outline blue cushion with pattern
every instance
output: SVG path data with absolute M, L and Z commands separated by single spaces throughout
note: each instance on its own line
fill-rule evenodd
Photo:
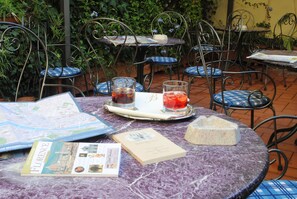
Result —
M 229 91 L 224 91 L 224 102 L 227 107 L 242 107 L 246 108 L 255 107 L 260 107 L 265 105 L 270 102 L 270 99 L 268 97 L 264 96 L 261 97 L 261 96 L 260 92 L 255 93 L 251 96 L 250 101 L 252 106 L 251 107 L 248 101 L 248 97 L 252 92 L 253 91 L 245 90 L 227 90 Z M 215 94 L 213 95 L 214 101 L 218 103 L 222 104 L 222 94 L 221 92 L 217 94 Z
M 159 65 L 166 64 L 176 64 L 178 62 L 176 58 L 172 57 L 168 57 L 156 56 L 151 56 L 153 57 L 148 57 L 147 56 L 146 61 L 151 62 L 155 64 L 161 64 Z
M 79 68 L 75 67 L 71 67 L 67 66 L 68 67 L 63 67 L 63 72 L 61 75 L 62 67 L 50 68 L 48 70 L 48 76 L 53 77 L 65 77 L 77 75 L 81 74 L 81 70 Z M 45 70 L 42 70 L 40 74 L 42 75 L 40 76 L 44 76 L 45 74 Z
M 204 52 L 215 52 L 219 51 L 219 48 L 216 47 L 210 44 L 208 45 L 209 44 L 204 44 L 203 46 L 202 44 L 200 48 L 198 45 L 193 47 L 194 51 L 197 51 L 198 52 L 201 47 L 201 51 Z
M 271 180 L 267 181 L 263 181 L 259 186 L 248 198 L 249 199 L 269 199 L 273 198 L 288 199 L 296 199 L 297 197 L 297 181 L 283 180 Z
M 111 94 L 108 91 L 108 85 L 109 85 L 112 83 L 109 81 L 105 82 L 102 82 L 96 85 L 96 89 L 95 87 L 94 92 L 98 94 L 98 93 L 106 95 L 107 95 Z M 140 92 L 144 91 L 144 87 L 139 83 L 136 82 L 136 86 L 135 90 L 136 92 Z
M 190 66 L 185 69 L 185 73 L 195 76 L 206 76 L 203 66 Z M 214 78 L 214 76 L 221 76 L 222 72 L 220 69 L 216 68 L 213 68 L 211 71 L 211 67 L 207 67 L 207 72 L 209 77 L 211 74 Z M 211 73 L 212 71 L 212 74 Z

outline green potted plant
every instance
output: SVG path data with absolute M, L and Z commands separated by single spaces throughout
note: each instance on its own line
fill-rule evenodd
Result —
M 22 17 L 26 16 L 25 15 L 26 9 L 26 3 L 22 1 L 10 0 L 1 0 L 0 3 L 0 18 L 2 21 L 17 22 L 21 22 Z

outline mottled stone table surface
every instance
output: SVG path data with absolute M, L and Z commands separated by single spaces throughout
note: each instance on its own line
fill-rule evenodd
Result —
M 89 97 L 85 98 L 76 98 L 84 111 L 98 115 L 114 126 L 117 132 L 150 127 L 153 128 L 187 151 L 186 157 L 176 159 L 143 166 L 122 149 L 122 154 L 119 178 L 59 177 L 24 177 L 20 176 L 20 171 L 27 156 L 20 155 L 6 160 L 0 161 L 0 198 L 106 198 L 111 199 L 116 198 L 128 199 L 133 198 L 146 198 L 150 199 L 175 198 L 215 199 L 230 198 L 244 198 L 254 190 L 264 178 L 268 168 L 268 155 L 266 147 L 259 136 L 251 129 L 235 120 L 227 116 L 208 109 L 196 107 L 197 116 L 185 120 L 170 122 L 144 121 L 139 121 L 121 117 L 108 112 L 102 107 L 104 101 L 108 99 L 107 97 Z M 220 117 L 239 124 L 242 138 L 236 146 L 199 146 L 188 143 L 184 138 L 187 126 L 191 122 L 200 115 L 216 115 Z M 114 142 L 106 136 L 90 138 L 90 141 L 105 142 Z

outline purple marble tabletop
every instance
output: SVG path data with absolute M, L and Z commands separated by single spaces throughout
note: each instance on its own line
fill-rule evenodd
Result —
M 149 127 L 153 128 L 187 151 L 186 157 L 176 159 L 143 166 L 122 149 L 122 156 L 119 177 L 115 178 L 81 177 L 24 177 L 20 176 L 20 172 L 27 155 L 21 155 L 5 160 L 0 161 L 0 198 L 104 198 L 113 199 L 121 198 L 125 199 L 136 198 L 156 199 L 169 198 L 193 198 L 197 199 L 201 198 L 205 199 L 222 198 L 244 198 L 252 192 L 264 178 L 268 168 L 268 155 L 266 147 L 259 136 L 251 129 L 235 120 L 225 115 L 200 107 L 196 107 L 197 116 L 184 120 L 167 122 L 147 121 L 139 121 L 118 116 L 108 112 L 102 108 L 103 103 L 109 97 L 89 97 L 85 98 L 76 98 L 84 111 L 95 114 L 104 119 L 117 129 L 117 133 L 129 130 Z M 220 117 L 239 124 L 241 133 L 241 141 L 235 146 L 201 146 L 188 143 L 184 138 L 187 127 L 187 125 L 200 115 L 216 115 Z M 91 139 L 89 140 L 100 142 L 113 142 L 107 135 Z

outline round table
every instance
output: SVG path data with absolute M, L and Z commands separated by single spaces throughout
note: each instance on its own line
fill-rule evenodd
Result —
M 251 129 L 232 118 L 205 108 L 195 107 L 197 113 L 195 117 L 177 121 L 168 121 L 164 122 L 152 121 L 140 121 L 126 118 L 115 115 L 104 110 L 102 105 L 109 97 L 88 97 L 84 98 L 76 98 L 82 109 L 87 112 L 95 114 L 107 121 L 118 131 L 115 132 L 122 132 L 134 129 L 146 128 L 151 127 L 187 151 L 186 157 L 184 157 L 143 166 L 125 151 L 122 149 L 122 153 L 119 177 L 114 178 L 78 177 L 24 177 L 20 176 L 20 171 L 26 158 L 24 155 L 14 157 L 10 159 L 0 161 L 0 198 L 109 198 L 121 198 L 125 199 L 136 198 L 193 198 L 197 199 L 202 198 L 243 198 L 250 194 L 261 182 L 265 177 L 268 167 L 268 153 L 265 145 L 257 134 Z M 213 115 L 226 119 L 239 125 L 241 134 L 241 141 L 235 146 L 202 146 L 191 144 L 184 139 L 184 135 L 187 129 L 187 125 L 200 115 L 208 116 Z M 108 142 L 114 142 L 107 136 L 101 136 L 88 139 L 87 141 Z

